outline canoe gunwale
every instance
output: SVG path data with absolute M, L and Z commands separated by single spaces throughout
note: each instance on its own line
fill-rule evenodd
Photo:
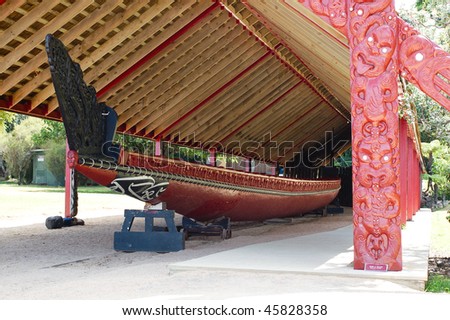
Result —
M 290 179 L 282 178 L 291 182 L 302 188 L 289 190 L 281 190 L 266 188 L 261 188 L 249 185 L 240 185 L 224 181 L 217 181 L 199 176 L 190 176 L 183 174 L 168 171 L 164 171 L 153 168 L 126 165 L 104 160 L 96 160 L 92 158 L 79 157 L 78 161 L 78 165 L 100 169 L 115 171 L 123 174 L 135 176 L 150 176 L 162 180 L 168 181 L 172 180 L 215 188 L 219 188 L 238 191 L 281 196 L 291 196 L 316 195 L 334 193 L 340 189 L 340 180 L 308 180 Z M 244 177 L 248 178 L 243 183 L 249 183 L 252 178 L 259 181 L 266 180 L 270 182 L 276 181 L 277 177 L 228 170 L 226 173 L 228 178 L 232 175 L 236 176 L 235 180 Z M 210 167 L 206 167 L 207 170 L 213 170 L 218 168 Z M 189 164 L 199 167 L 204 167 L 199 165 Z

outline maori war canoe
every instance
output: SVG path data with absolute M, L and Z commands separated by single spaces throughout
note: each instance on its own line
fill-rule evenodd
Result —
M 61 41 L 51 35 L 46 36 L 46 47 L 51 73 L 66 132 L 69 149 L 67 160 L 69 166 L 97 183 L 150 204 L 165 202 L 168 208 L 190 218 L 201 221 L 207 221 L 225 216 L 234 221 L 259 221 L 267 219 L 300 215 L 325 206 L 336 197 L 340 188 L 340 180 L 300 180 L 239 171 L 169 159 L 126 152 L 112 142 L 116 130 L 117 118 L 116 112 L 105 104 L 97 101 L 95 89 L 84 82 L 80 66 L 73 62 Z

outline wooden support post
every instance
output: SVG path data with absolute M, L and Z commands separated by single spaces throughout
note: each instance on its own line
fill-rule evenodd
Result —
M 209 165 L 215 167 L 216 167 L 216 157 L 217 149 L 213 148 L 209 149 Z
M 65 175 L 65 215 L 64 213 L 65 218 L 74 218 L 77 214 L 78 206 L 78 198 L 76 178 L 76 173 L 74 168 L 69 165 L 70 150 L 67 141 L 66 143 L 66 152 Z
M 245 161 L 245 172 L 249 172 L 248 173 L 252 171 L 252 167 L 251 162 L 252 164 L 252 159 L 250 158 L 246 158 Z
M 408 150 L 407 121 L 404 119 L 400 119 L 400 130 L 399 135 L 400 135 L 399 139 L 400 149 L 400 185 L 401 189 L 400 198 L 400 211 L 401 221 L 402 225 L 406 224 L 407 220 L 407 204 L 408 196 L 407 192 L 408 188 L 408 166 L 407 157 L 408 153 L 407 148 Z
M 416 190 L 417 194 L 416 199 L 416 212 L 420 210 L 421 206 L 422 190 L 421 171 L 421 166 L 419 158 L 419 156 L 416 151 L 416 157 L 417 161 L 416 170 L 417 170 L 416 179 L 417 186 Z
M 162 156 L 162 148 L 161 139 L 159 138 L 158 137 L 155 141 L 155 156 L 159 157 Z
M 410 221 L 412 220 L 414 208 L 414 191 L 415 193 L 413 181 L 414 177 L 414 176 L 413 172 L 415 163 L 414 162 L 414 147 L 413 142 L 409 137 L 408 140 L 408 152 L 407 156 L 408 168 L 408 189 L 407 193 L 408 197 L 407 206 L 407 220 Z
M 398 60 L 398 26 L 394 1 L 363 2 L 356 0 L 347 0 L 347 21 L 351 60 L 351 88 L 353 183 L 354 242 L 354 268 L 358 269 L 398 271 L 402 269 L 400 199 L 400 167 L 398 105 L 398 86 L 397 81 L 399 69 Z

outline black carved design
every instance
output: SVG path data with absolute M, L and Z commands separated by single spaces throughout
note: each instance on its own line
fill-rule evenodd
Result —
M 140 177 L 128 177 L 116 178 L 108 187 L 113 190 L 117 192 L 131 196 L 137 199 L 142 201 L 147 202 L 158 197 L 160 193 L 164 192 L 167 188 L 170 182 L 162 181 L 156 181 L 153 177 L 147 176 L 142 176 Z
M 84 155 L 99 159 L 113 158 L 117 161 L 118 152 L 107 153 L 103 152 L 106 144 L 106 149 L 111 149 L 111 145 L 110 140 L 113 138 L 117 121 L 117 116 L 116 112 L 105 104 L 97 102 L 96 93 L 95 89 L 84 82 L 82 71 L 78 63 L 73 62 L 66 48 L 60 40 L 49 34 L 46 37 L 46 49 L 53 82 L 63 120 L 70 149 L 78 151 L 80 155 Z

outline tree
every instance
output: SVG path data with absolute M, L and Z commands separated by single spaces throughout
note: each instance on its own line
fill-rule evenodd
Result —
M 9 112 L 3 111 L 0 110 L 0 130 L 3 130 L 6 122 L 10 122 L 13 119 L 14 115 L 14 114 Z
M 442 143 L 438 140 L 434 140 L 428 143 L 422 143 L 422 150 L 424 155 L 428 155 L 427 161 L 429 165 L 427 169 L 428 173 L 424 177 L 425 179 L 429 179 L 429 185 L 427 191 L 436 197 L 440 194 L 450 196 L 450 147 Z
M 44 149 L 49 142 L 58 142 L 64 145 L 65 143 L 66 135 L 63 123 L 58 121 L 50 120 L 43 120 L 43 125 L 40 131 L 32 135 L 32 140 L 35 145 Z
M 8 165 L 8 169 L 13 178 L 17 178 L 18 183 L 19 185 L 32 182 L 24 176 L 30 166 L 32 157 L 31 150 L 35 147 L 32 140 L 31 136 L 42 128 L 43 120 L 37 118 L 27 117 L 26 119 L 20 122 L 20 124 L 14 126 L 14 130 L 7 135 L 7 139 L 4 143 L 4 157 Z
M 43 120 L 43 125 L 40 130 L 32 135 L 31 138 L 35 146 L 45 149 L 45 161 L 47 168 L 54 176 L 58 182 L 64 181 L 65 173 L 65 162 L 66 156 L 65 152 L 66 148 L 66 135 L 63 123 L 58 121 L 50 120 Z

